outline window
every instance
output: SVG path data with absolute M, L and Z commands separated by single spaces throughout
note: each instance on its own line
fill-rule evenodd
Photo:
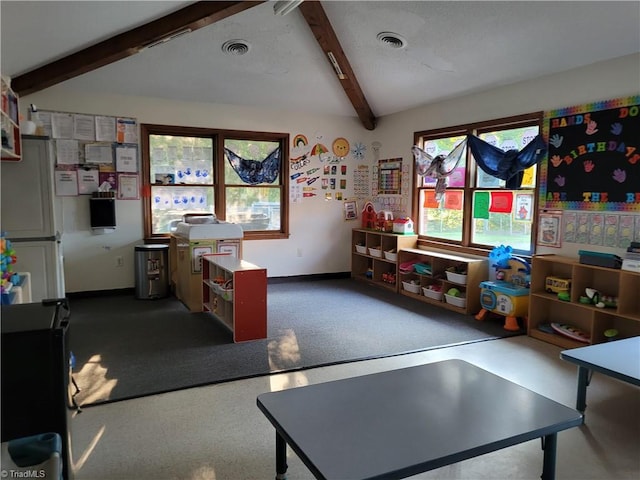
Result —
M 449 165 L 445 193 L 440 197 L 436 191 L 436 178 L 415 176 L 416 191 L 413 211 L 417 213 L 417 229 L 421 242 L 456 245 L 462 249 L 475 250 L 490 250 L 501 244 L 509 245 L 519 254 L 532 254 L 534 250 L 538 168 L 535 164 L 521 173 L 522 181 L 519 188 L 512 185 L 508 189 L 505 180 L 501 180 L 485 172 L 474 159 L 468 144 L 465 153 L 456 165 Z M 447 155 L 470 135 L 474 135 L 483 141 L 504 151 L 521 150 L 537 136 L 541 129 L 542 112 L 534 114 L 430 131 L 418 132 L 414 135 L 415 143 L 431 156 Z
M 278 142 L 237 140 L 225 139 L 224 145 L 225 157 L 225 207 L 227 220 L 242 226 L 244 230 L 279 231 L 281 222 L 280 217 L 282 190 L 279 185 L 281 148 Z M 245 159 L 264 159 L 259 169 L 255 160 Z
M 244 238 L 286 238 L 288 234 L 288 185 L 285 160 L 288 156 L 288 134 L 280 134 L 257 132 L 244 132 L 143 124 L 141 137 L 142 153 L 143 191 L 149 194 L 143 196 L 145 227 L 145 237 L 167 237 L 186 214 L 214 214 L 218 219 L 239 224 L 244 229 Z

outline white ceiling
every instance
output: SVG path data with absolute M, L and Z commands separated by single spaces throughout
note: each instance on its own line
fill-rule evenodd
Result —
M 374 114 L 378 117 L 441 100 L 570 69 L 640 51 L 640 2 L 580 1 L 443 2 L 421 1 L 322 1 L 323 6 Z M 299 10 L 283 17 L 274 15 L 270 1 L 222 21 L 65 82 L 53 88 L 165 98 L 188 101 L 257 106 L 323 114 L 357 116 Z M 1 1 L 1 74 L 13 77 L 184 7 L 193 2 L 149 1 L 41 1 Z M 404 50 L 392 50 L 378 43 L 375 36 L 385 30 L 405 36 L 409 44 Z M 221 45 L 229 39 L 244 39 L 252 45 L 248 55 L 230 56 L 221 52 Z

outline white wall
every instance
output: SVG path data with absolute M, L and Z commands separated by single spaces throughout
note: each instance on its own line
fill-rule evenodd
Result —
M 500 118 L 539 111 L 545 111 L 578 105 L 640 94 L 640 54 L 635 54 L 565 72 L 448 100 L 382 118 L 377 129 L 380 141 L 391 156 L 402 155 L 407 159 L 407 145 L 412 145 L 414 132 Z M 577 257 L 579 249 L 594 250 L 624 256 L 624 249 L 618 249 L 566 243 L 560 248 L 539 247 L 537 253 L 556 254 Z
M 378 127 L 372 132 L 365 130 L 356 118 L 332 117 L 222 105 L 176 102 L 157 99 L 102 95 L 70 95 L 55 87 L 21 99 L 23 110 L 32 102 L 41 109 L 94 114 L 129 116 L 137 118 L 140 123 L 149 123 L 276 132 L 302 133 L 313 143 L 319 135 L 328 148 L 336 137 L 345 137 L 352 143 L 359 141 L 368 146 L 365 162 L 348 159 L 348 188 L 344 193 L 346 198 L 353 194 L 352 170 L 359 163 L 373 164 L 371 142 L 378 141 L 382 144 L 378 158 L 401 157 L 411 165 L 413 160 L 410 151 L 415 131 L 461 124 L 633 95 L 640 92 L 640 55 L 633 55 L 583 68 L 449 100 L 381 118 Z M 350 270 L 350 231 L 357 223 L 343 221 L 342 201 L 325 201 L 317 181 L 317 196 L 290 205 L 290 238 L 281 240 L 246 241 L 243 248 L 245 260 L 267 267 L 269 277 L 341 272 Z M 88 197 L 63 198 L 64 214 L 64 242 L 67 291 L 73 292 L 133 287 L 134 246 L 143 242 L 141 201 L 117 201 L 117 231 L 107 235 L 92 235 L 89 228 Z M 575 254 L 579 246 L 565 245 L 562 250 L 545 249 L 545 253 Z M 124 256 L 124 267 L 115 267 L 115 256 Z M 308 168 L 323 166 L 315 158 Z
M 123 97 L 104 95 L 71 95 L 55 87 L 21 99 L 22 109 L 32 103 L 45 110 L 135 117 L 141 123 L 148 123 L 275 132 L 289 132 L 291 137 L 302 132 L 312 144 L 321 135 L 320 141 L 330 149 L 334 138 L 345 137 L 352 143 L 359 141 L 368 145 L 371 133 L 363 128 L 357 118 L 320 116 L 233 106 L 175 102 L 158 99 Z M 243 259 L 267 268 L 269 277 L 341 272 L 349 270 L 351 229 L 356 223 L 344 221 L 342 200 L 325 201 L 319 178 L 312 186 L 317 188 L 315 196 L 290 205 L 290 238 L 281 240 L 245 241 L 243 247 Z M 89 228 L 88 196 L 63 198 L 63 213 L 65 263 L 67 292 L 128 288 L 134 286 L 134 246 L 143 243 L 143 218 L 141 201 L 116 200 L 116 215 L 117 229 L 113 234 L 93 235 Z M 331 193 L 342 192 L 346 198 L 353 194 L 352 176 L 348 175 L 347 190 L 336 189 Z M 323 166 L 316 156 L 304 170 Z M 116 256 L 124 257 L 124 267 L 116 267 Z M 348 169 L 350 174 L 356 161 L 347 159 Z M 322 175 L 321 169 L 313 175 Z

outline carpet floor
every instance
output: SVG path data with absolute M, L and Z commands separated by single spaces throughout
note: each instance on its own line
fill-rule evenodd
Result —
M 489 340 L 524 333 L 507 331 L 502 328 L 504 321 L 500 317 L 479 322 L 473 318 L 347 278 L 268 283 L 268 338 L 235 344 L 228 329 L 207 313 L 192 313 L 175 297 L 156 300 L 138 300 L 129 295 L 71 299 L 70 347 L 76 359 L 74 377 L 81 390 L 75 397 L 81 407 L 268 374 L 395 355 L 470 342 Z

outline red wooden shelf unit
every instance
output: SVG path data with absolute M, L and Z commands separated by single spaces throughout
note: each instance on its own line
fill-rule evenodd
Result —
M 266 269 L 226 254 L 206 254 L 202 256 L 203 302 L 203 310 L 210 313 L 230 329 L 233 334 L 233 342 L 239 342 L 267 338 L 267 305 L 266 301 L 267 281 Z

